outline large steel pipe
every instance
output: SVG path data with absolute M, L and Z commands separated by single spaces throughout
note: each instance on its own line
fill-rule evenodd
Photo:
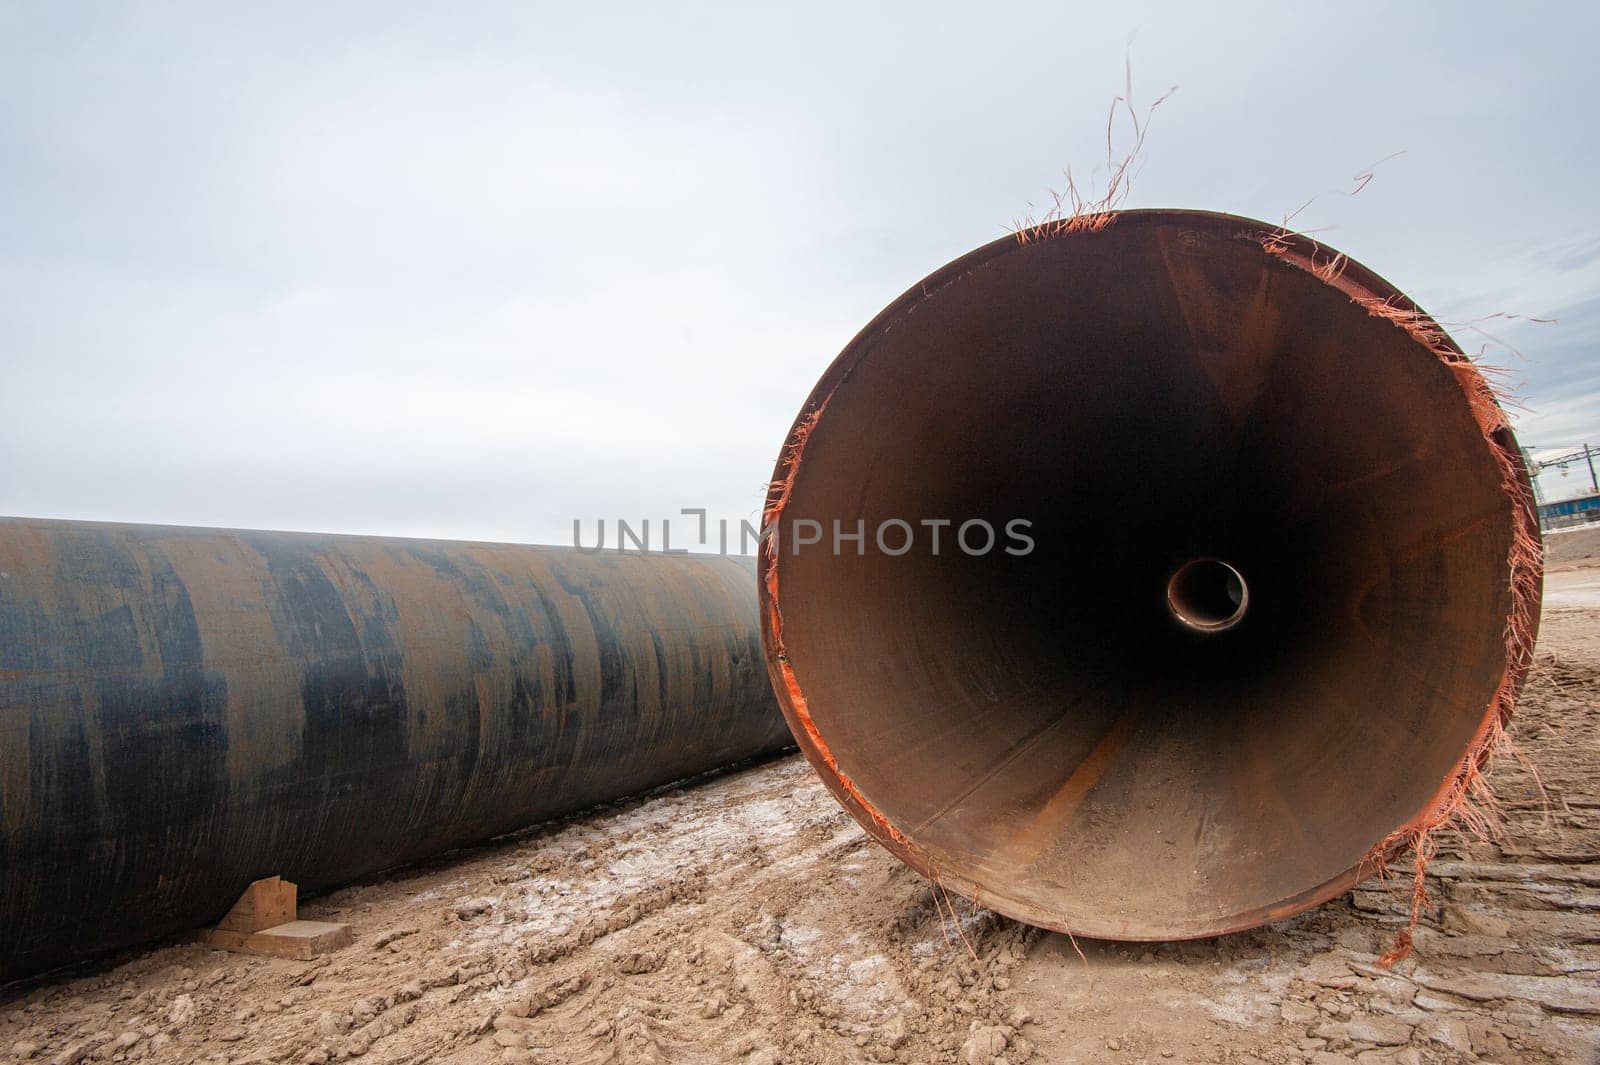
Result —
M 252 879 L 278 873 L 308 889 L 329 886 L 778 748 L 790 742 L 762 667 L 751 562 L 721 557 L 582 553 L 568 548 L 12 519 L 0 519 L 0 982 L 218 918 Z
M 775 534 L 760 557 L 762 616 L 770 673 L 798 742 L 841 803 L 890 850 L 948 888 L 1033 924 L 1119 940 L 1197 937 L 1264 923 L 1333 897 L 1450 815 L 1499 732 L 1527 665 L 1539 597 L 1538 538 L 1514 441 L 1480 375 L 1435 325 L 1377 276 L 1314 242 L 1242 219 L 1192 212 L 1133 212 L 1042 227 L 977 249 L 914 286 L 857 335 L 821 379 L 782 450 L 765 515 Z

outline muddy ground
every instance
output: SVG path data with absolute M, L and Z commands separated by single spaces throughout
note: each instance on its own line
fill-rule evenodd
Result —
M 1370 883 L 1317 910 L 1257 931 L 1193 943 L 1123 946 L 1038 932 L 955 899 L 953 906 L 872 842 L 839 810 L 798 755 L 614 807 L 308 902 L 301 916 L 351 923 L 357 943 L 312 964 L 213 952 L 194 942 L 148 950 L 92 972 L 0 995 L 0 1053 L 28 1061 L 267 1062 L 742 1062 L 746 1063 L 943 1062 L 1600 1062 L 1600 558 L 1555 537 L 1539 657 L 1520 710 L 1517 741 L 1543 779 L 1544 802 L 1527 767 L 1502 759 L 1492 779 L 1504 813 L 1504 838 L 1491 844 L 1451 838 L 1432 867 L 1433 898 L 1412 957 L 1387 973 L 1374 965 L 1407 911 L 1407 885 Z

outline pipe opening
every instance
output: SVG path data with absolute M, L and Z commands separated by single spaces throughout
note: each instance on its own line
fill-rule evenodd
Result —
M 824 377 L 778 470 L 782 554 L 763 556 L 762 592 L 779 694 L 802 749 L 865 828 L 911 864 L 993 909 L 1040 925 L 1126 940 L 1209 935 L 1283 917 L 1331 896 L 1371 869 L 1364 857 L 1431 802 L 1473 744 L 1505 673 L 1513 501 L 1455 373 L 1409 333 L 1367 308 L 1397 296 L 1368 272 L 1347 263 L 1337 287 L 1240 236 L 1251 224 L 1215 216 L 1133 212 L 1104 229 L 985 247 L 913 287 L 855 340 Z M 981 520 L 998 533 L 994 549 L 979 552 Z M 835 531 L 865 537 L 836 549 Z
M 1180 623 L 1196 631 L 1214 633 L 1225 631 L 1234 627 L 1244 618 L 1249 601 L 1248 586 L 1239 571 L 1227 563 L 1217 559 L 1203 558 L 1189 561 L 1180 567 L 1169 580 L 1166 593 L 1169 610 Z

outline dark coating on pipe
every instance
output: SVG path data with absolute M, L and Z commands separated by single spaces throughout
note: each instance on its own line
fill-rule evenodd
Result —
M 1447 818 L 1512 706 L 1537 624 L 1539 545 L 1516 443 L 1476 372 L 1403 295 L 1372 273 L 1314 242 L 1247 219 L 1195 212 L 1121 212 L 1104 227 L 1063 225 L 1002 239 L 958 259 L 911 288 L 858 334 L 821 378 L 783 447 L 763 520 L 779 530 L 758 561 L 768 668 L 798 743 L 836 797 L 887 849 L 948 888 L 1031 924 L 1106 938 L 1138 940 L 1208 936 L 1279 919 L 1327 900 L 1373 872 L 1381 858 Z M 1030 519 L 1031 554 L 932 552 L 926 536 L 907 554 L 802 548 L 793 527 L 984 519 L 996 528 Z M 1249 610 L 1226 631 L 1198 632 L 1174 623 L 1164 593 L 1175 569 L 1191 558 L 1224 558 L 1248 579 Z
M 313 891 L 789 745 L 761 662 L 751 559 L 582 552 L 569 548 L 0 518 L 0 982 L 205 923 L 221 915 L 252 879 L 277 873 Z

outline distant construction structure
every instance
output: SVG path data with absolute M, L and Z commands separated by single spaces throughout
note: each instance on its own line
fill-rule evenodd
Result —
M 1600 522 L 1600 494 L 1591 494 L 1580 497 L 1539 505 L 1539 520 L 1542 530 L 1559 529 L 1592 522 Z
M 1541 530 L 1558 529 L 1600 520 L 1600 479 L 1595 468 L 1595 456 L 1600 450 L 1586 443 L 1549 459 L 1537 460 L 1527 457 L 1528 466 L 1538 498 L 1538 513 Z M 1548 469 L 1559 469 L 1564 477 L 1569 465 L 1575 465 L 1583 463 L 1579 470 L 1586 468 L 1591 481 L 1591 492 L 1586 495 L 1549 502 L 1545 501 L 1538 485 L 1538 475 Z

